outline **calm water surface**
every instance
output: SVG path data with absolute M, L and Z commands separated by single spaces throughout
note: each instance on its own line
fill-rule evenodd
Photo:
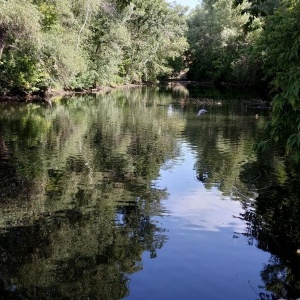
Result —
M 253 145 L 264 138 L 264 126 L 269 113 L 252 107 L 250 93 L 231 93 L 202 88 L 176 86 L 172 88 L 153 88 L 119 91 L 104 95 L 54 99 L 50 104 L 0 104 L 0 283 L 1 299 L 250 299 L 297 299 L 300 295 L 299 257 L 295 254 L 300 244 L 299 172 L 295 167 L 287 164 L 278 153 L 271 151 L 260 154 L 253 151 Z M 206 114 L 197 117 L 197 111 L 201 108 L 208 109 Z

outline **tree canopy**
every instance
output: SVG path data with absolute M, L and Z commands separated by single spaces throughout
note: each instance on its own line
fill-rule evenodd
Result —
M 185 36 L 186 26 L 186 21 L 183 17 L 183 8 L 169 5 L 163 0 L 157 0 L 152 2 L 119 0 L 108 1 L 104 0 L 65 0 L 61 1 L 51 0 L 0 0 L 0 87 L 2 94 L 16 90 L 27 92 L 54 87 L 77 89 L 89 88 L 104 84 L 149 81 L 154 81 L 158 78 L 172 73 L 171 61 L 181 56 L 187 48 L 187 44 Z

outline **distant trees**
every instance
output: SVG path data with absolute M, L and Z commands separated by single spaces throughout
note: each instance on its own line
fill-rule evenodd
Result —
M 231 0 L 204 0 L 191 14 L 188 19 L 189 30 L 187 35 L 190 46 L 191 62 L 189 77 L 193 79 L 217 82 L 232 82 L 244 84 L 252 84 L 256 81 L 253 75 L 254 67 L 247 52 L 256 33 L 244 34 L 243 26 L 247 21 L 247 16 L 242 14 L 242 7 L 234 8 Z
M 93 18 L 90 28 L 91 32 L 88 52 L 89 52 L 95 84 L 106 84 L 110 82 L 120 83 L 127 82 L 155 81 L 160 76 L 172 73 L 169 61 L 181 56 L 188 46 L 185 37 L 186 25 L 181 7 L 174 7 L 170 8 L 164 0 L 158 0 L 150 2 L 135 0 L 123 10 L 116 9 L 103 11 L 98 11 L 97 15 Z
M 278 8 L 273 15 L 268 17 L 265 22 L 264 30 L 261 37 L 261 42 L 264 47 L 264 52 L 263 56 L 265 64 L 265 72 L 271 82 L 271 86 L 275 95 L 273 99 L 272 119 L 269 125 L 272 139 L 275 141 L 285 145 L 287 154 L 291 155 L 296 161 L 300 161 L 300 66 L 300 1 L 284 1 Z
M 300 158 L 300 119 L 299 115 L 300 103 L 300 51 L 300 5 L 299 1 L 289 0 L 260 0 L 256 1 L 248 0 L 204 0 L 191 14 L 188 19 L 189 30 L 187 35 L 190 46 L 190 68 L 189 77 L 193 79 L 218 83 L 223 82 L 228 82 L 246 85 L 257 86 L 263 84 L 269 88 L 273 97 L 272 119 L 269 123 L 269 128 L 271 140 L 284 146 L 287 154 L 291 155 L 298 162 Z
M 256 51 L 252 54 L 262 61 L 262 68 L 264 77 L 269 83 L 270 90 L 273 95 L 271 119 L 268 126 L 270 133 L 271 140 L 285 147 L 286 154 L 293 158 L 293 160 L 299 162 L 300 158 L 300 118 L 299 116 L 300 104 L 300 26 L 299 22 L 300 16 L 300 2 L 292 0 L 270 0 L 266 1 L 260 1 L 255 6 L 251 1 L 249 10 L 250 16 L 247 26 L 251 28 L 255 18 L 262 16 L 262 29 L 260 34 L 254 44 Z

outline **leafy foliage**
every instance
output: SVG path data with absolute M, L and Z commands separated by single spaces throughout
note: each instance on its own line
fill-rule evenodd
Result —
M 299 54 L 300 44 L 300 27 L 299 23 L 300 13 L 300 4 L 299 2 L 294 5 L 292 4 L 286 7 L 282 7 L 272 16 L 267 19 L 265 25 L 265 29 L 262 38 L 267 46 L 266 48 L 265 57 L 268 76 L 272 77 L 272 85 L 276 95 L 273 99 L 272 119 L 270 123 L 271 136 L 275 141 L 286 145 L 287 154 L 292 155 L 297 162 L 300 158 L 300 119 L 299 115 L 300 103 L 300 58 Z
M 279 3 L 280 0 L 246 0 L 248 1 L 240 0 L 233 0 L 233 5 L 234 7 L 238 7 L 239 5 L 243 5 L 246 1 L 246 6 L 242 9 L 241 13 L 243 14 L 247 14 L 248 16 L 248 20 L 243 26 L 243 27 L 245 31 L 249 31 L 253 30 L 254 20 L 258 18 L 263 18 L 274 13 L 274 11 Z
M 27 92 L 38 90 L 42 87 L 54 87 L 78 89 L 87 88 L 106 84 L 139 81 L 155 81 L 161 75 L 171 74 L 173 70 L 169 62 L 181 56 L 187 47 L 185 36 L 186 23 L 183 14 L 183 8 L 176 6 L 168 6 L 165 0 L 157 0 L 151 3 L 137 0 L 130 2 L 126 0 L 78 0 L 74 1 L 68 0 L 32 0 L 28 1 L 22 0 L 13 1 L 0 0 L 0 57 L 1 61 L 0 70 L 1 74 L 0 91 L 7 92 L 15 89 Z
M 197 7 L 188 20 L 189 27 L 188 36 L 188 40 L 190 44 L 191 52 L 191 64 L 189 76 L 194 79 L 219 82 L 226 81 L 234 81 L 234 74 L 233 70 L 235 66 L 235 62 L 239 59 L 240 54 L 247 44 L 246 38 L 240 25 L 246 20 L 241 14 L 240 9 L 233 9 L 231 1 L 225 0 L 216 0 L 214 1 L 203 1 L 201 5 Z
M 200 4 L 186 17 L 186 8 L 173 4 L 169 6 L 165 0 L 146 1 L 138 0 L 60 0 L 0 0 L 0 93 L 44 91 L 49 88 L 83 89 L 106 85 L 114 85 L 133 82 L 154 81 L 179 73 L 185 66 L 185 61 L 189 63 L 189 77 L 193 79 L 218 83 L 227 82 L 238 84 L 257 86 L 270 84 L 273 100 L 272 120 L 269 124 L 271 139 L 286 148 L 286 153 L 299 160 L 300 132 L 300 119 L 298 115 L 300 86 L 299 55 L 299 18 L 300 6 L 299 1 L 289 0 L 234 0 L 205 0 Z

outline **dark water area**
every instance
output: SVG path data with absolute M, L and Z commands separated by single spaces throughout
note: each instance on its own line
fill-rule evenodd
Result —
M 103 95 L 78 96 L 69 98 L 58 98 L 47 104 L 0 104 L 0 299 L 250 299 L 296 299 L 300 297 L 300 256 L 296 253 L 300 246 L 299 169 L 284 160 L 281 154 L 271 149 L 266 152 L 254 152 L 253 145 L 267 137 L 264 127 L 269 117 L 269 111 L 255 106 L 261 100 L 250 91 L 239 91 L 235 89 L 217 90 L 210 87 L 174 85 L 163 88 L 142 88 L 118 91 Z M 197 116 L 200 108 L 206 109 L 207 113 Z

